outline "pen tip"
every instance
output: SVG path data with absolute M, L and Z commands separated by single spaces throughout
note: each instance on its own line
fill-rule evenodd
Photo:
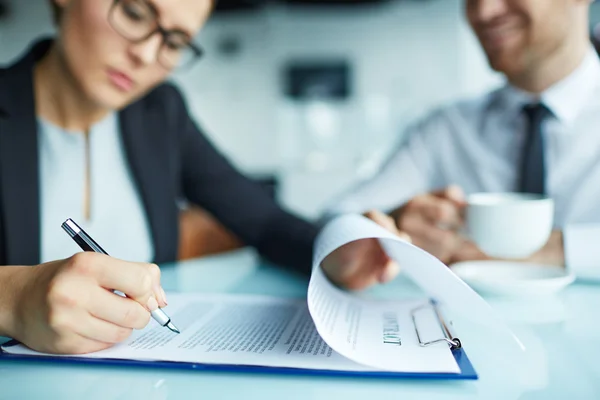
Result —
M 173 332 L 179 334 L 181 333 L 177 327 L 171 322 L 169 322 L 166 326 Z

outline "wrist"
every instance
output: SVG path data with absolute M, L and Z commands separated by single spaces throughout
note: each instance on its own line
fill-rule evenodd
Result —
M 33 268 L 24 266 L 4 266 L 0 268 L 0 336 L 15 338 L 19 337 L 19 325 L 18 310 L 20 302 L 20 298 L 26 283 L 30 278 Z

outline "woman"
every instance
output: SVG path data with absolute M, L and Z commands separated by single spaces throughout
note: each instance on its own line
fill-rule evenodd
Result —
M 260 187 L 236 171 L 202 134 L 190 118 L 181 95 L 173 85 L 163 83 L 171 72 L 196 60 L 201 52 L 191 41 L 211 13 L 213 0 L 55 0 L 53 4 L 58 30 L 56 39 L 35 43 L 18 62 L 0 72 L 0 266 L 0 335 L 14 337 L 35 350 L 58 353 L 83 353 L 104 349 L 127 338 L 133 329 L 142 328 L 149 320 L 149 311 L 167 305 L 156 264 L 176 259 L 178 235 L 178 201 L 184 199 L 211 212 L 221 223 L 272 262 L 309 272 L 316 227 L 283 211 Z M 351 246 L 329 257 L 324 268 L 334 282 L 358 288 L 391 278 L 395 271 L 377 244 L 368 242 L 360 246 Z M 77 247 L 60 229 L 61 222 L 70 217 L 82 223 L 113 257 L 77 252 Z M 116 289 L 128 294 L 127 298 L 116 296 L 104 288 Z M 377 213 L 373 218 L 386 225 L 390 221 Z

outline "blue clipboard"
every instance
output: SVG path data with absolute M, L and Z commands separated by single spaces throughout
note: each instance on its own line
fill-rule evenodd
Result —
M 82 356 L 73 357 L 39 356 L 11 354 L 1 348 L 19 344 L 15 340 L 5 344 L 0 348 L 0 361 L 31 362 L 37 362 L 67 365 L 72 364 L 82 364 L 93 365 L 175 369 L 205 371 L 239 372 L 290 375 L 309 375 L 385 378 L 397 379 L 401 378 L 447 380 L 477 380 L 478 376 L 458 338 L 452 334 L 441 313 L 435 300 L 431 299 L 428 303 L 416 308 L 412 312 L 412 318 L 416 335 L 420 345 L 424 347 L 442 342 L 447 343 L 450 347 L 461 373 L 434 373 L 371 371 L 349 371 L 275 367 L 244 365 L 195 363 L 191 362 L 150 361 L 115 359 L 101 359 Z M 419 311 L 430 308 L 435 312 L 442 330 L 444 337 L 435 340 L 424 342 L 419 332 L 417 318 Z
M 0 362 L 30 362 L 67 365 L 88 365 L 145 368 L 154 368 L 188 370 L 222 372 L 253 373 L 289 375 L 295 375 L 345 377 L 363 377 L 397 379 L 402 378 L 408 379 L 463 380 L 477 380 L 478 376 L 464 350 L 460 348 L 451 351 L 461 371 L 459 374 L 453 373 L 424 373 L 408 372 L 404 373 L 380 371 L 371 371 L 367 372 L 359 371 L 323 370 L 314 369 L 270 367 L 248 365 L 210 364 L 183 362 L 130 360 L 122 359 L 104 359 L 80 357 L 36 356 L 28 355 L 12 354 L 0 349 Z M 10 346 L 18 342 L 8 342 L 3 347 Z
M 460 340 L 453 335 L 445 321 L 436 301 L 431 298 L 428 303 L 416 308 L 412 312 L 412 318 L 417 338 L 421 346 L 427 346 L 443 342 L 448 343 L 461 373 L 431 373 L 411 372 L 365 371 L 324 370 L 314 369 L 277 367 L 246 365 L 164 361 L 147 361 L 124 359 L 107 359 L 91 358 L 83 356 L 69 357 L 10 354 L 2 348 L 20 344 L 14 340 L 6 343 L 0 347 L 0 362 L 33 362 L 69 365 L 77 364 L 111 366 L 175 369 L 186 370 L 254 373 L 289 375 L 303 375 L 363 377 L 398 379 L 453 380 L 477 380 L 478 376 L 465 351 Z M 436 315 L 444 336 L 436 340 L 424 342 L 419 332 L 417 321 L 417 316 L 420 311 L 428 308 L 432 309 Z

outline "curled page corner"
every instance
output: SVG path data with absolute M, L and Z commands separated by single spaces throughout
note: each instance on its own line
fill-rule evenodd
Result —
M 313 266 L 313 276 L 309 285 L 309 310 L 312 314 L 310 297 L 311 293 L 311 285 L 317 284 L 318 280 L 313 278 L 321 275 L 315 273 L 315 269 L 319 269 L 322 262 L 330 253 L 348 243 L 364 239 L 378 239 L 389 257 L 396 261 L 406 275 L 433 299 L 453 312 L 470 321 L 510 337 L 510 343 L 521 351 L 525 351 L 525 346 L 487 302 L 437 258 L 418 247 L 400 238 L 374 222 L 361 215 L 353 214 L 346 214 L 333 219 L 322 229 L 315 243 Z M 319 329 L 317 316 L 315 323 Z

